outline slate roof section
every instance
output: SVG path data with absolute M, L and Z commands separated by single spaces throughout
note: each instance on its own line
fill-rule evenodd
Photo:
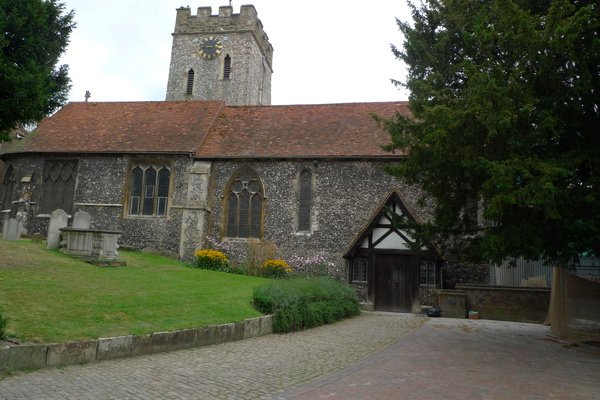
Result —
M 227 107 L 223 109 L 202 145 L 196 153 L 196 158 L 213 159 L 244 158 L 313 158 L 330 157 L 334 158 L 391 157 L 397 158 L 401 154 L 382 151 L 381 146 L 391 142 L 389 134 L 381 129 L 370 114 L 375 114 L 385 117 L 393 117 L 397 111 L 404 115 L 410 115 L 407 102 L 381 102 L 379 103 L 358 103 L 248 107 L 244 106 Z
M 222 101 L 212 101 L 194 102 L 190 101 L 170 102 L 77 102 L 69 103 L 52 116 L 43 120 L 33 132 L 27 135 L 24 140 L 14 141 L 4 146 L 1 153 L 33 152 L 38 153 L 177 153 L 192 154 L 196 151 L 224 105 Z
M 226 106 L 220 101 L 159 101 L 153 102 L 79 102 L 69 103 L 52 116 L 42 121 L 37 128 L 22 139 L 3 144 L 0 154 L 21 153 L 90 154 L 101 153 L 154 153 L 189 154 L 202 159 L 260 158 L 397 158 L 403 154 L 385 152 L 380 147 L 390 142 L 389 134 L 383 130 L 370 115 L 375 114 L 390 118 L 398 112 L 409 116 L 407 102 L 363 103 L 272 106 Z

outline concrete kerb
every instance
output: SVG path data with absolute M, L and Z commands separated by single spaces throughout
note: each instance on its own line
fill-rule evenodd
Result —
M 272 333 L 272 315 L 249 319 L 238 323 L 230 323 L 193 329 L 186 329 L 168 332 L 158 332 L 151 334 L 119 336 L 86 341 L 45 344 L 6 346 L 0 346 L 0 372 L 5 370 L 36 369 L 88 363 L 96 361 L 106 360 L 178 350 L 215 344 L 251 338 Z

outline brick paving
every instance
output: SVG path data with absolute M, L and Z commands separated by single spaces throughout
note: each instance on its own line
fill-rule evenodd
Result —
M 284 335 L 272 335 L 243 341 L 169 353 L 17 374 L 0 381 L 0 399 L 270 399 L 274 400 L 337 399 L 450 399 L 549 399 L 584 400 L 600 398 L 600 348 L 587 346 L 569 347 L 547 338 L 548 328 L 540 325 L 480 320 L 432 319 L 423 325 L 424 319 L 404 314 L 366 313 L 357 318 L 303 332 Z
M 443 399 L 452 400 L 475 399 L 540 400 L 544 399 L 583 400 L 600 399 L 600 348 L 584 345 L 572 347 L 548 338 L 549 328 L 540 325 L 486 320 L 431 319 L 428 323 L 414 333 L 357 363 L 312 382 L 279 394 L 275 398 L 300 400 L 311 399 L 369 399 L 420 400 Z
M 363 314 L 356 318 L 302 332 L 283 335 L 272 335 L 246 340 L 163 354 L 100 362 L 86 365 L 42 370 L 29 373 L 22 373 L 0 380 L 0 400 L 37 399 L 269 399 L 284 389 L 297 386 L 356 362 L 400 339 L 423 324 L 424 319 L 408 315 L 387 315 Z

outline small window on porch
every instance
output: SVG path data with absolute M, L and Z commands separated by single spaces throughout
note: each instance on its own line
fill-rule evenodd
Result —
M 420 260 L 420 284 L 428 286 L 436 286 L 435 262 L 432 260 Z
M 351 261 L 352 282 L 367 282 L 367 277 L 368 263 L 366 258 L 356 258 Z

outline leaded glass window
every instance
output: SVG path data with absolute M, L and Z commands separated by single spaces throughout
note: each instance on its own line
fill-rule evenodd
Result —
M 435 273 L 435 262 L 432 260 L 420 260 L 420 285 L 429 285 L 433 286 L 436 284 Z
M 77 160 L 53 160 L 45 162 L 44 173 L 42 180 L 42 195 L 40 201 L 40 212 L 48 214 L 57 209 L 61 209 L 68 213 L 72 213 L 76 176 L 77 164 Z
M 3 200 L 1 205 L 3 209 L 11 209 L 14 193 L 15 183 L 16 181 L 14 173 L 14 169 L 12 165 L 9 165 L 7 169 L 5 174 L 3 183 L 4 189 Z
M 298 231 L 309 231 L 311 226 L 311 212 L 312 190 L 312 173 L 308 170 L 303 170 L 300 175 L 299 182 L 299 198 L 298 221 Z
M 148 165 L 140 164 L 133 167 L 131 174 L 131 181 L 129 207 L 129 215 L 156 216 L 165 216 L 167 213 L 171 171 L 167 165 Z
M 368 262 L 366 258 L 355 258 L 351 260 L 352 276 L 352 282 L 367 282 Z
M 262 224 L 262 214 L 263 196 L 262 185 L 256 173 L 249 169 L 244 169 L 233 177 L 228 186 L 226 212 L 227 220 L 226 225 L 226 237 L 256 238 L 260 237 Z

